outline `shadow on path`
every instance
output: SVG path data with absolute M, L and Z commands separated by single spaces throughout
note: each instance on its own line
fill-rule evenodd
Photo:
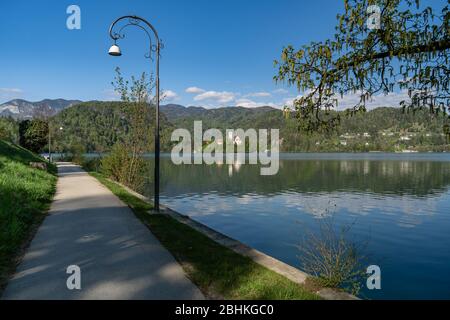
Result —
M 9 282 L 2 298 L 7 299 L 204 299 L 202 293 L 185 275 L 181 267 L 171 255 L 134 215 L 129 208 L 94 178 L 90 176 L 79 167 L 68 163 L 58 163 L 59 177 L 56 195 L 48 216 L 44 221 L 33 240 L 15 274 Z M 70 275 L 65 272 L 69 265 L 78 265 L 81 270 L 81 290 L 69 290 L 65 284 Z

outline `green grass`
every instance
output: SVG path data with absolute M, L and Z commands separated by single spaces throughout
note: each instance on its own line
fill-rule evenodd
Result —
M 10 273 L 14 270 L 17 256 L 20 254 L 21 249 L 28 241 L 33 232 L 43 219 L 48 209 L 54 194 L 57 179 L 56 174 L 56 167 L 52 164 L 48 166 L 49 172 L 31 168 L 28 162 L 44 162 L 45 160 L 25 149 L 10 143 L 0 140 L 0 292 L 4 286 Z
M 144 201 L 133 195 L 127 191 L 121 186 L 111 181 L 101 174 L 96 172 L 89 172 L 89 174 L 93 176 L 114 193 L 118 197 L 129 206 L 130 206 L 137 215 L 147 214 L 149 210 L 153 209 L 153 206 L 151 204 Z
M 149 214 L 150 204 L 132 195 L 119 185 L 107 179 L 99 173 L 90 173 L 107 187 L 116 195 L 133 209 L 137 217 L 148 226 L 153 233 L 180 263 L 191 280 L 208 296 L 212 298 L 239 299 L 320 299 L 317 295 L 313 294 L 304 287 L 295 283 L 280 275 L 256 263 L 249 258 L 241 255 L 215 242 L 201 233 L 167 215 L 159 214 Z

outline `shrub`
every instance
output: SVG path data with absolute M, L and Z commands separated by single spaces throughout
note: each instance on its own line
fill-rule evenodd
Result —
M 113 147 L 110 153 L 101 160 L 101 171 L 110 178 L 135 190 L 140 190 L 144 183 L 144 174 L 145 162 L 140 155 L 136 155 L 129 152 L 128 147 L 122 143 L 116 143 Z
M 85 159 L 84 160 L 85 147 L 80 143 L 74 142 L 68 149 L 66 154 L 64 155 L 63 159 L 66 161 L 70 161 L 80 165 L 82 165 Z
M 358 294 L 365 275 L 365 268 L 367 265 L 367 258 L 363 253 L 366 242 L 356 242 L 349 238 L 350 231 L 353 224 L 338 228 L 334 224 L 333 216 L 320 219 L 319 231 L 315 233 L 310 232 L 305 238 L 302 244 L 299 248 L 301 252 L 301 261 L 303 269 L 308 273 L 315 276 L 315 281 L 319 285 L 324 287 L 341 288 L 354 294 Z
M 82 163 L 82 167 L 87 171 L 92 172 L 92 171 L 96 172 L 100 172 L 101 170 L 102 158 L 98 157 L 94 157 L 96 158 L 86 159 L 85 157 Z

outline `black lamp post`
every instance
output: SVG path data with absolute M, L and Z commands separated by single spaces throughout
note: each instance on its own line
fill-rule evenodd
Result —
M 156 117 L 155 140 L 155 161 L 154 174 L 155 178 L 154 185 L 154 206 L 156 211 L 159 211 L 159 184 L 160 150 L 159 118 L 160 91 L 159 72 L 159 63 L 161 43 L 156 30 L 149 22 L 142 18 L 137 16 L 122 16 L 114 21 L 111 25 L 109 31 L 110 37 L 114 40 L 114 44 L 109 48 L 109 54 L 113 56 L 121 56 L 122 54 L 116 40 L 124 38 L 124 34 L 121 33 L 123 29 L 130 25 L 138 27 L 145 31 L 148 36 L 150 41 L 149 52 L 146 56 L 146 58 L 151 58 L 151 53 L 156 51 Z M 127 23 L 116 32 L 112 31 L 117 23 L 123 20 L 127 20 Z M 152 45 L 152 37 L 146 28 L 140 24 L 142 21 L 153 33 L 156 40 L 156 45 Z

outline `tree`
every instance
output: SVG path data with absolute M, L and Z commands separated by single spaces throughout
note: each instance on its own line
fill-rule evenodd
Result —
M 35 119 L 31 120 L 25 120 L 19 123 L 19 144 L 24 147 L 38 154 L 47 143 L 48 133 L 48 124 L 46 121 L 39 119 Z
M 13 142 L 17 142 L 18 125 L 16 121 L 11 117 L 6 118 L 0 117 L 0 140 L 4 140 Z
M 449 66 L 450 42 L 450 23 L 449 0 L 441 0 L 439 8 L 421 7 L 419 0 L 345 0 L 345 13 L 337 15 L 338 24 L 333 38 L 320 42 L 312 42 L 297 50 L 291 45 L 283 49 L 280 61 L 274 61 L 278 68 L 278 73 L 273 79 L 296 86 L 303 95 L 295 100 L 293 106 L 301 128 L 307 131 L 331 130 L 339 124 L 341 119 L 339 114 L 331 112 L 338 107 L 338 96 L 357 93 L 360 97 L 359 102 L 347 110 L 346 115 L 351 115 L 366 110 L 366 103 L 374 94 L 394 92 L 401 89 L 408 93 L 409 98 L 399 104 L 406 110 L 429 109 L 432 114 L 442 114 L 449 120 L 450 102 L 450 70 Z M 448 122 L 444 126 L 444 133 L 450 134 Z
M 52 125 L 51 119 L 55 116 L 57 112 L 48 105 L 44 104 L 36 107 L 33 111 L 33 119 L 37 119 L 42 121 L 46 123 L 48 128 L 47 133 L 48 145 L 51 150 L 56 150 L 57 143 L 55 138 L 59 133 L 59 125 L 57 128 L 53 123 Z
M 151 103 L 151 94 L 154 81 L 152 75 L 148 78 L 146 73 L 142 73 L 140 78 L 131 77 L 131 83 L 123 78 L 119 68 L 117 66 L 115 80 L 112 84 L 121 97 L 121 100 L 126 103 L 124 111 L 129 124 L 127 134 L 124 140 L 115 145 L 112 149 L 111 154 L 102 161 L 108 174 L 120 182 L 135 189 L 139 189 L 143 183 L 143 171 L 145 164 L 143 157 L 144 153 L 149 149 L 150 140 L 149 139 L 150 132 L 149 131 L 148 115 L 150 111 Z M 120 163 L 113 163 L 116 161 L 120 161 Z
M 147 81 L 147 75 L 144 71 L 139 78 L 132 76 L 131 79 L 131 86 L 129 80 L 124 79 L 122 75 L 119 67 L 115 67 L 116 75 L 114 80 L 115 81 L 111 83 L 115 90 L 120 96 L 122 101 L 126 102 L 141 103 L 148 103 L 150 100 L 154 80 L 151 74 Z

